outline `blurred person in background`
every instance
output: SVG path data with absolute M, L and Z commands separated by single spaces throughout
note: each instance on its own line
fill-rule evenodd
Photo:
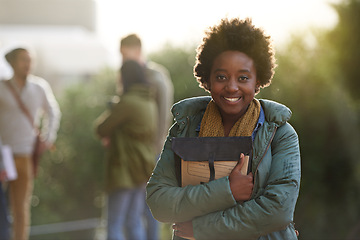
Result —
M 157 161 L 159 157 L 167 135 L 167 132 L 172 123 L 172 119 L 170 109 L 174 100 L 173 85 L 168 70 L 163 66 L 151 61 L 146 61 L 142 51 L 142 43 L 140 37 L 135 34 L 131 34 L 122 38 L 120 44 L 120 51 L 123 61 L 130 60 L 136 61 L 141 65 L 145 67 L 146 75 L 150 83 L 155 90 L 155 96 L 158 112 L 157 135 L 155 142 L 156 152 L 156 157 L 153 161 Z M 154 219 L 147 205 L 145 207 L 145 215 L 147 234 L 147 240 L 159 240 L 159 227 L 158 221 Z
M 125 239 L 134 240 L 146 240 L 146 235 L 143 220 L 143 216 L 145 205 L 145 186 L 150 176 L 155 164 L 155 154 L 154 141 L 156 137 L 157 125 L 158 118 L 157 113 L 157 109 L 152 88 L 146 76 L 144 67 L 135 61 L 129 60 L 124 62 L 121 68 L 121 79 L 122 91 L 119 102 L 115 104 L 109 109 L 99 116 L 95 122 L 96 130 L 107 150 L 106 177 L 106 189 L 108 196 L 108 208 L 107 239 L 112 240 L 121 240 Z
M 2 146 L 1 137 L 0 139 L 0 240 L 9 240 L 10 238 L 10 224 L 9 220 L 8 213 L 7 199 L 4 190 L 3 192 L 3 187 L 2 183 L 6 180 L 7 177 L 3 161 L 2 150 Z
M 41 136 L 44 142 L 43 149 L 50 149 L 55 141 L 57 136 L 57 132 L 61 115 L 59 107 L 54 95 L 49 84 L 43 79 L 31 74 L 32 57 L 27 49 L 23 48 L 16 48 L 7 53 L 5 57 L 13 70 L 13 77 L 9 80 L 0 81 L 0 135 L 4 144 L 9 145 L 13 152 L 15 164 L 18 175 L 17 179 L 9 182 L 9 201 L 11 212 L 13 218 L 12 231 L 13 232 L 12 239 L 17 240 L 28 240 L 30 221 L 30 201 L 33 189 L 34 169 L 32 159 L 32 154 L 37 133 L 36 132 L 34 126 L 38 127 L 41 121 L 42 128 L 42 132 Z M 28 114 L 20 107 L 19 98 L 27 110 Z

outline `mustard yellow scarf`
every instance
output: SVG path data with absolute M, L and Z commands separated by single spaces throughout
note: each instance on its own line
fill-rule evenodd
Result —
M 201 124 L 200 130 L 199 137 L 223 137 L 225 136 L 224 132 L 224 128 L 221 115 L 215 102 L 211 100 L 208 105 L 205 111 Z M 254 98 L 244 115 L 237 121 L 231 129 L 229 136 L 251 136 L 254 129 L 257 123 L 260 113 L 260 102 Z

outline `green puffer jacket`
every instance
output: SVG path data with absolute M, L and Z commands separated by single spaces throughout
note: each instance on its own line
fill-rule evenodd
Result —
M 121 98 L 119 102 L 111 110 L 105 112 L 96 120 L 97 132 L 101 137 L 110 137 L 110 145 L 107 151 L 106 184 L 106 189 L 108 192 L 120 188 L 131 188 L 146 183 L 150 176 L 155 165 L 155 161 L 156 157 L 154 141 L 156 136 L 157 126 L 157 109 L 151 89 L 147 86 L 136 84 L 131 87 Z
M 176 176 L 174 154 L 171 147 L 171 138 L 176 137 L 194 137 L 198 136 L 197 128 L 200 123 L 206 107 L 211 97 L 199 97 L 184 100 L 174 105 L 172 111 L 176 121 L 170 131 L 160 159 L 147 186 L 147 202 L 155 218 L 162 222 L 183 222 L 192 220 L 195 240 L 222 239 L 284 239 L 289 240 L 297 238 L 293 224 L 293 218 L 295 206 L 298 196 L 300 184 L 300 157 L 298 137 L 295 131 L 287 122 L 290 118 L 292 112 L 283 105 L 267 100 L 260 100 L 265 116 L 265 121 L 257 133 L 253 147 L 252 172 L 254 176 L 254 186 L 251 200 L 244 202 L 236 202 L 231 193 L 228 176 L 202 185 L 179 187 Z M 175 236 L 174 239 L 182 239 Z

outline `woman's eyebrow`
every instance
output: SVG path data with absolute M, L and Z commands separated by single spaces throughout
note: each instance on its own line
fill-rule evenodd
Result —
M 248 69 L 241 69 L 237 71 L 242 73 L 243 72 L 248 73 L 252 72 Z M 228 71 L 226 69 L 218 68 L 219 69 L 215 69 L 214 72 L 219 72 L 226 71 L 224 72 Z

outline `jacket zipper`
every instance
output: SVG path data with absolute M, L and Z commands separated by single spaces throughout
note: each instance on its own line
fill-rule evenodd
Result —
M 257 171 L 258 173 L 258 168 L 266 154 L 272 142 L 276 132 L 277 128 L 276 126 L 273 132 L 269 142 L 266 148 L 266 150 L 263 155 L 258 164 L 257 165 L 254 175 L 254 179 L 256 179 Z

